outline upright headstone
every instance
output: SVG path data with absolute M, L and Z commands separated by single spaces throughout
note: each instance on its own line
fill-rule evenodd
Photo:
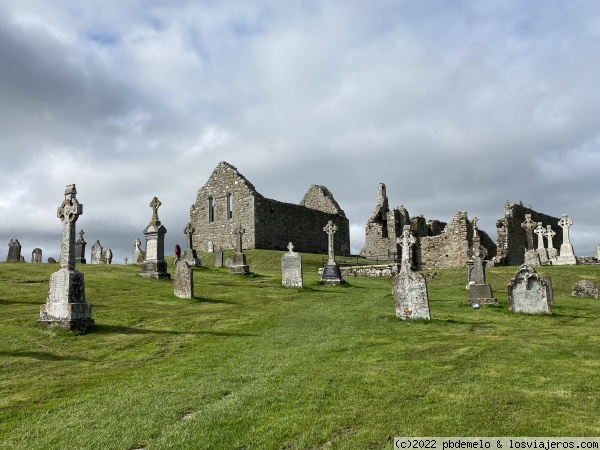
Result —
M 412 247 L 416 241 L 415 237 L 410 233 L 410 225 L 405 225 L 403 230 L 402 243 L 402 256 L 400 269 L 394 278 L 393 287 L 393 294 L 395 305 L 396 317 L 403 319 L 425 319 L 430 320 L 430 313 L 426 280 L 422 275 L 412 271 L 411 266 L 411 255 Z
M 154 197 L 149 205 L 152 209 L 153 213 L 149 225 L 143 230 L 146 241 L 146 258 L 142 265 L 142 271 L 141 275 L 144 277 L 150 277 L 158 279 L 165 278 L 171 278 L 167 271 L 167 263 L 164 258 L 164 236 L 167 231 L 165 227 L 161 223 L 158 217 L 157 211 L 161 204 L 157 197 Z
M 537 227 L 533 230 L 537 237 L 537 246 L 536 250 L 538 254 L 540 260 L 540 264 L 545 265 L 549 264 L 548 252 L 544 246 L 544 241 L 543 239 L 546 233 L 546 229 L 542 226 L 542 222 L 538 222 Z
M 188 262 L 184 260 L 175 265 L 174 277 L 174 295 L 180 298 L 193 298 L 194 294 L 193 283 L 193 271 Z
M 237 243 L 236 253 L 233 257 L 232 262 L 229 268 L 231 274 L 250 274 L 249 267 L 246 262 L 246 256 L 242 250 L 242 236 L 245 232 L 245 230 L 240 223 L 238 228 L 236 229 Z
M 215 252 L 214 250 L 215 256 L 215 266 L 218 267 L 223 267 L 224 263 L 223 258 L 223 252 L 222 248 L 218 247 L 220 248 L 215 248 Z
M 212 241 L 208 241 L 207 244 L 207 252 L 209 253 L 213 253 L 215 251 L 215 247 Z
M 577 264 L 577 260 L 574 254 L 573 248 L 570 242 L 569 233 L 569 228 L 573 222 L 568 218 L 567 214 L 563 214 L 561 218 L 558 223 L 561 227 L 563 231 L 563 242 L 560 248 L 559 256 L 554 263 L 556 265 L 573 265 Z
M 125 257 L 124 260 L 126 266 L 128 262 L 128 257 Z
M 85 247 L 87 243 L 84 239 L 83 234 L 84 236 L 84 231 L 80 229 L 79 238 L 76 242 L 75 247 L 75 258 L 76 264 L 86 264 L 85 253 Z
M 193 249 L 193 234 L 195 230 L 191 223 L 192 222 L 188 222 L 183 232 L 186 236 L 186 250 L 184 254 L 184 259 L 188 261 L 191 266 L 200 267 L 201 263 L 200 259 L 197 257 L 197 253 L 195 249 Z
M 597 244 L 596 247 L 596 258 L 599 262 L 600 260 L 600 244 Z
M 8 254 L 5 262 L 21 262 L 21 245 L 17 239 L 11 238 L 8 244 Z
M 537 225 L 531 218 L 531 214 L 525 214 L 525 221 L 521 223 L 521 227 L 525 229 L 527 242 L 527 246 L 525 254 L 525 264 L 532 266 L 540 265 L 540 259 L 538 254 L 534 247 L 533 231 Z
M 54 264 L 58 262 L 52 257 L 48 257 L 47 262 L 51 264 Z
M 592 282 L 588 280 L 580 280 L 572 286 L 572 296 L 582 298 L 592 298 L 599 299 L 599 294 L 597 286 Z
M 558 254 L 557 250 L 553 246 L 553 237 L 557 234 L 553 229 L 552 231 L 551 225 L 547 225 L 546 231 L 544 235 L 546 237 L 548 244 L 547 250 L 548 252 L 548 259 L 551 264 L 555 264 Z
M 91 327 L 95 324 L 91 314 L 91 305 L 86 303 L 85 294 L 84 278 L 83 274 L 75 270 L 75 235 L 76 229 L 75 225 L 78 218 L 82 213 L 82 206 L 76 199 L 76 189 L 74 184 L 67 186 L 64 201 L 57 211 L 58 218 L 62 221 L 63 227 L 61 245 L 60 263 L 61 269 L 51 275 L 46 303 L 40 307 L 40 317 L 37 324 L 52 326 L 57 326 L 63 329 L 72 330 L 76 329 L 83 330 Z
M 37 264 L 43 262 L 42 257 L 42 250 L 39 248 L 35 248 L 32 252 L 32 256 L 31 263 Z
M 335 260 L 334 247 L 334 234 L 337 230 L 337 227 L 330 219 L 327 224 L 322 230 L 328 234 L 328 260 L 323 269 L 321 280 L 322 283 L 328 285 L 337 285 L 344 283 L 339 266 Z
M 287 247 L 289 251 L 283 255 L 281 259 L 282 275 L 282 287 L 290 287 L 303 288 L 302 256 L 297 252 L 293 252 L 293 244 L 290 242 Z
M 145 258 L 143 252 L 140 248 L 141 242 L 137 237 L 134 243 L 134 249 L 132 253 L 132 264 L 142 264 Z
M 508 301 L 509 309 L 515 313 L 538 314 L 552 314 L 553 302 L 553 296 L 551 280 L 548 275 L 538 274 L 531 266 L 524 264 L 518 270 L 515 276 L 507 285 Z
M 94 244 L 91 249 L 91 264 L 101 264 L 102 260 L 103 248 L 98 239 Z
M 493 297 L 490 284 L 486 282 L 485 265 L 484 259 L 487 255 L 487 250 L 480 243 L 480 239 L 477 228 L 474 228 L 473 247 L 468 251 L 468 255 L 471 258 L 467 265 L 468 269 L 468 281 L 469 297 L 466 301 L 472 305 L 489 304 L 494 304 L 498 301 Z

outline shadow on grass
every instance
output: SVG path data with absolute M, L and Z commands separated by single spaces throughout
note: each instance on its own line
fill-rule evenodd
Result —
M 28 305 L 40 305 L 46 302 L 44 301 L 33 302 L 25 301 L 21 301 L 9 300 L 0 298 L 0 305 L 15 305 L 19 304 Z
M 52 353 L 48 352 L 32 351 L 18 351 L 12 352 L 4 351 L 0 351 L 0 356 L 15 357 L 22 357 L 31 358 L 39 360 L 50 361 L 90 361 L 89 359 L 71 355 L 59 355 Z
M 124 334 L 128 335 L 145 334 L 158 334 L 181 335 L 205 335 L 231 337 L 258 337 L 261 335 L 255 334 L 220 332 L 216 331 L 170 330 L 156 330 L 130 327 L 118 325 L 110 325 L 96 324 L 95 326 L 86 332 L 86 334 Z
M 223 304 L 238 305 L 238 303 L 224 300 L 220 300 L 211 298 L 207 298 L 195 296 L 193 298 L 189 299 L 191 302 L 196 303 L 202 303 L 219 304 Z

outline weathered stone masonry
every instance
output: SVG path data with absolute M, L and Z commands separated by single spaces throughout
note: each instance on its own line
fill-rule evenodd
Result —
M 204 186 L 199 189 L 195 203 L 190 207 L 190 221 L 195 229 L 192 238 L 194 248 L 201 251 L 211 251 L 211 245 L 225 249 L 236 249 L 235 230 L 241 223 L 245 230 L 242 240 L 243 249 L 269 249 L 286 250 L 289 242 L 293 242 L 295 249 L 301 252 L 327 253 L 327 234 L 323 232 L 323 227 L 331 219 L 338 228 L 335 238 L 335 254 L 349 255 L 350 243 L 349 221 L 329 190 L 323 186 L 313 185 L 307 192 L 299 205 L 292 204 L 266 198 L 256 191 L 255 187 L 233 166 L 225 162 L 220 162 L 217 166 Z

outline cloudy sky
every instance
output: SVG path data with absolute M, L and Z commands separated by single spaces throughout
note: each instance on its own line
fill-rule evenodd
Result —
M 327 185 L 351 222 L 353 253 L 364 245 L 364 225 L 376 205 L 378 182 L 386 183 L 390 206 L 404 205 L 411 214 L 447 222 L 458 209 L 480 217 L 479 226 L 495 238 L 495 221 L 503 215 L 504 201 L 519 202 L 556 217 L 566 212 L 573 221 L 571 239 L 577 255 L 593 255 L 600 238 L 600 16 L 600 2 L 593 0 L 291 0 L 99 1 L 3 0 L 0 4 L 0 214 L 0 255 L 6 255 L 9 238 L 18 238 L 28 261 L 33 247 L 42 247 L 45 258 L 59 255 L 61 224 L 55 215 L 67 184 L 75 183 L 84 211 L 78 222 L 90 247 L 97 240 L 114 251 L 114 262 L 122 263 L 151 217 L 150 201 L 155 195 L 163 202 L 158 215 L 167 229 L 166 246 L 169 255 L 176 242 L 185 246 L 184 228 L 197 193 L 219 161 L 227 161 L 248 178 L 263 196 L 297 204 L 311 184 Z

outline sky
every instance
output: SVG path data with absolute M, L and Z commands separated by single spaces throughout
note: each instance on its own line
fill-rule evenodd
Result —
M 297 204 L 313 183 L 328 187 L 350 221 L 352 253 L 358 253 L 364 244 L 364 225 L 376 206 L 378 183 L 386 183 L 390 207 L 404 205 L 410 214 L 448 222 L 457 210 L 467 211 L 493 239 L 507 200 L 556 217 L 569 214 L 571 243 L 577 256 L 595 256 L 600 237 L 600 197 L 598 193 L 600 154 L 600 2 L 573 0 L 307 0 L 81 1 L 3 0 L 0 6 L 0 255 L 4 261 L 11 237 L 19 240 L 27 262 L 35 246 L 43 249 L 43 259 L 59 257 L 62 225 L 56 214 L 67 185 L 75 183 L 83 210 L 76 227 L 85 231 L 87 258 L 95 240 L 113 251 L 113 263 L 124 263 L 151 217 L 150 201 L 156 195 L 162 203 L 157 215 L 167 229 L 165 245 L 167 255 L 177 243 L 185 247 L 184 229 L 197 193 L 221 160 L 237 167 L 264 197 Z

